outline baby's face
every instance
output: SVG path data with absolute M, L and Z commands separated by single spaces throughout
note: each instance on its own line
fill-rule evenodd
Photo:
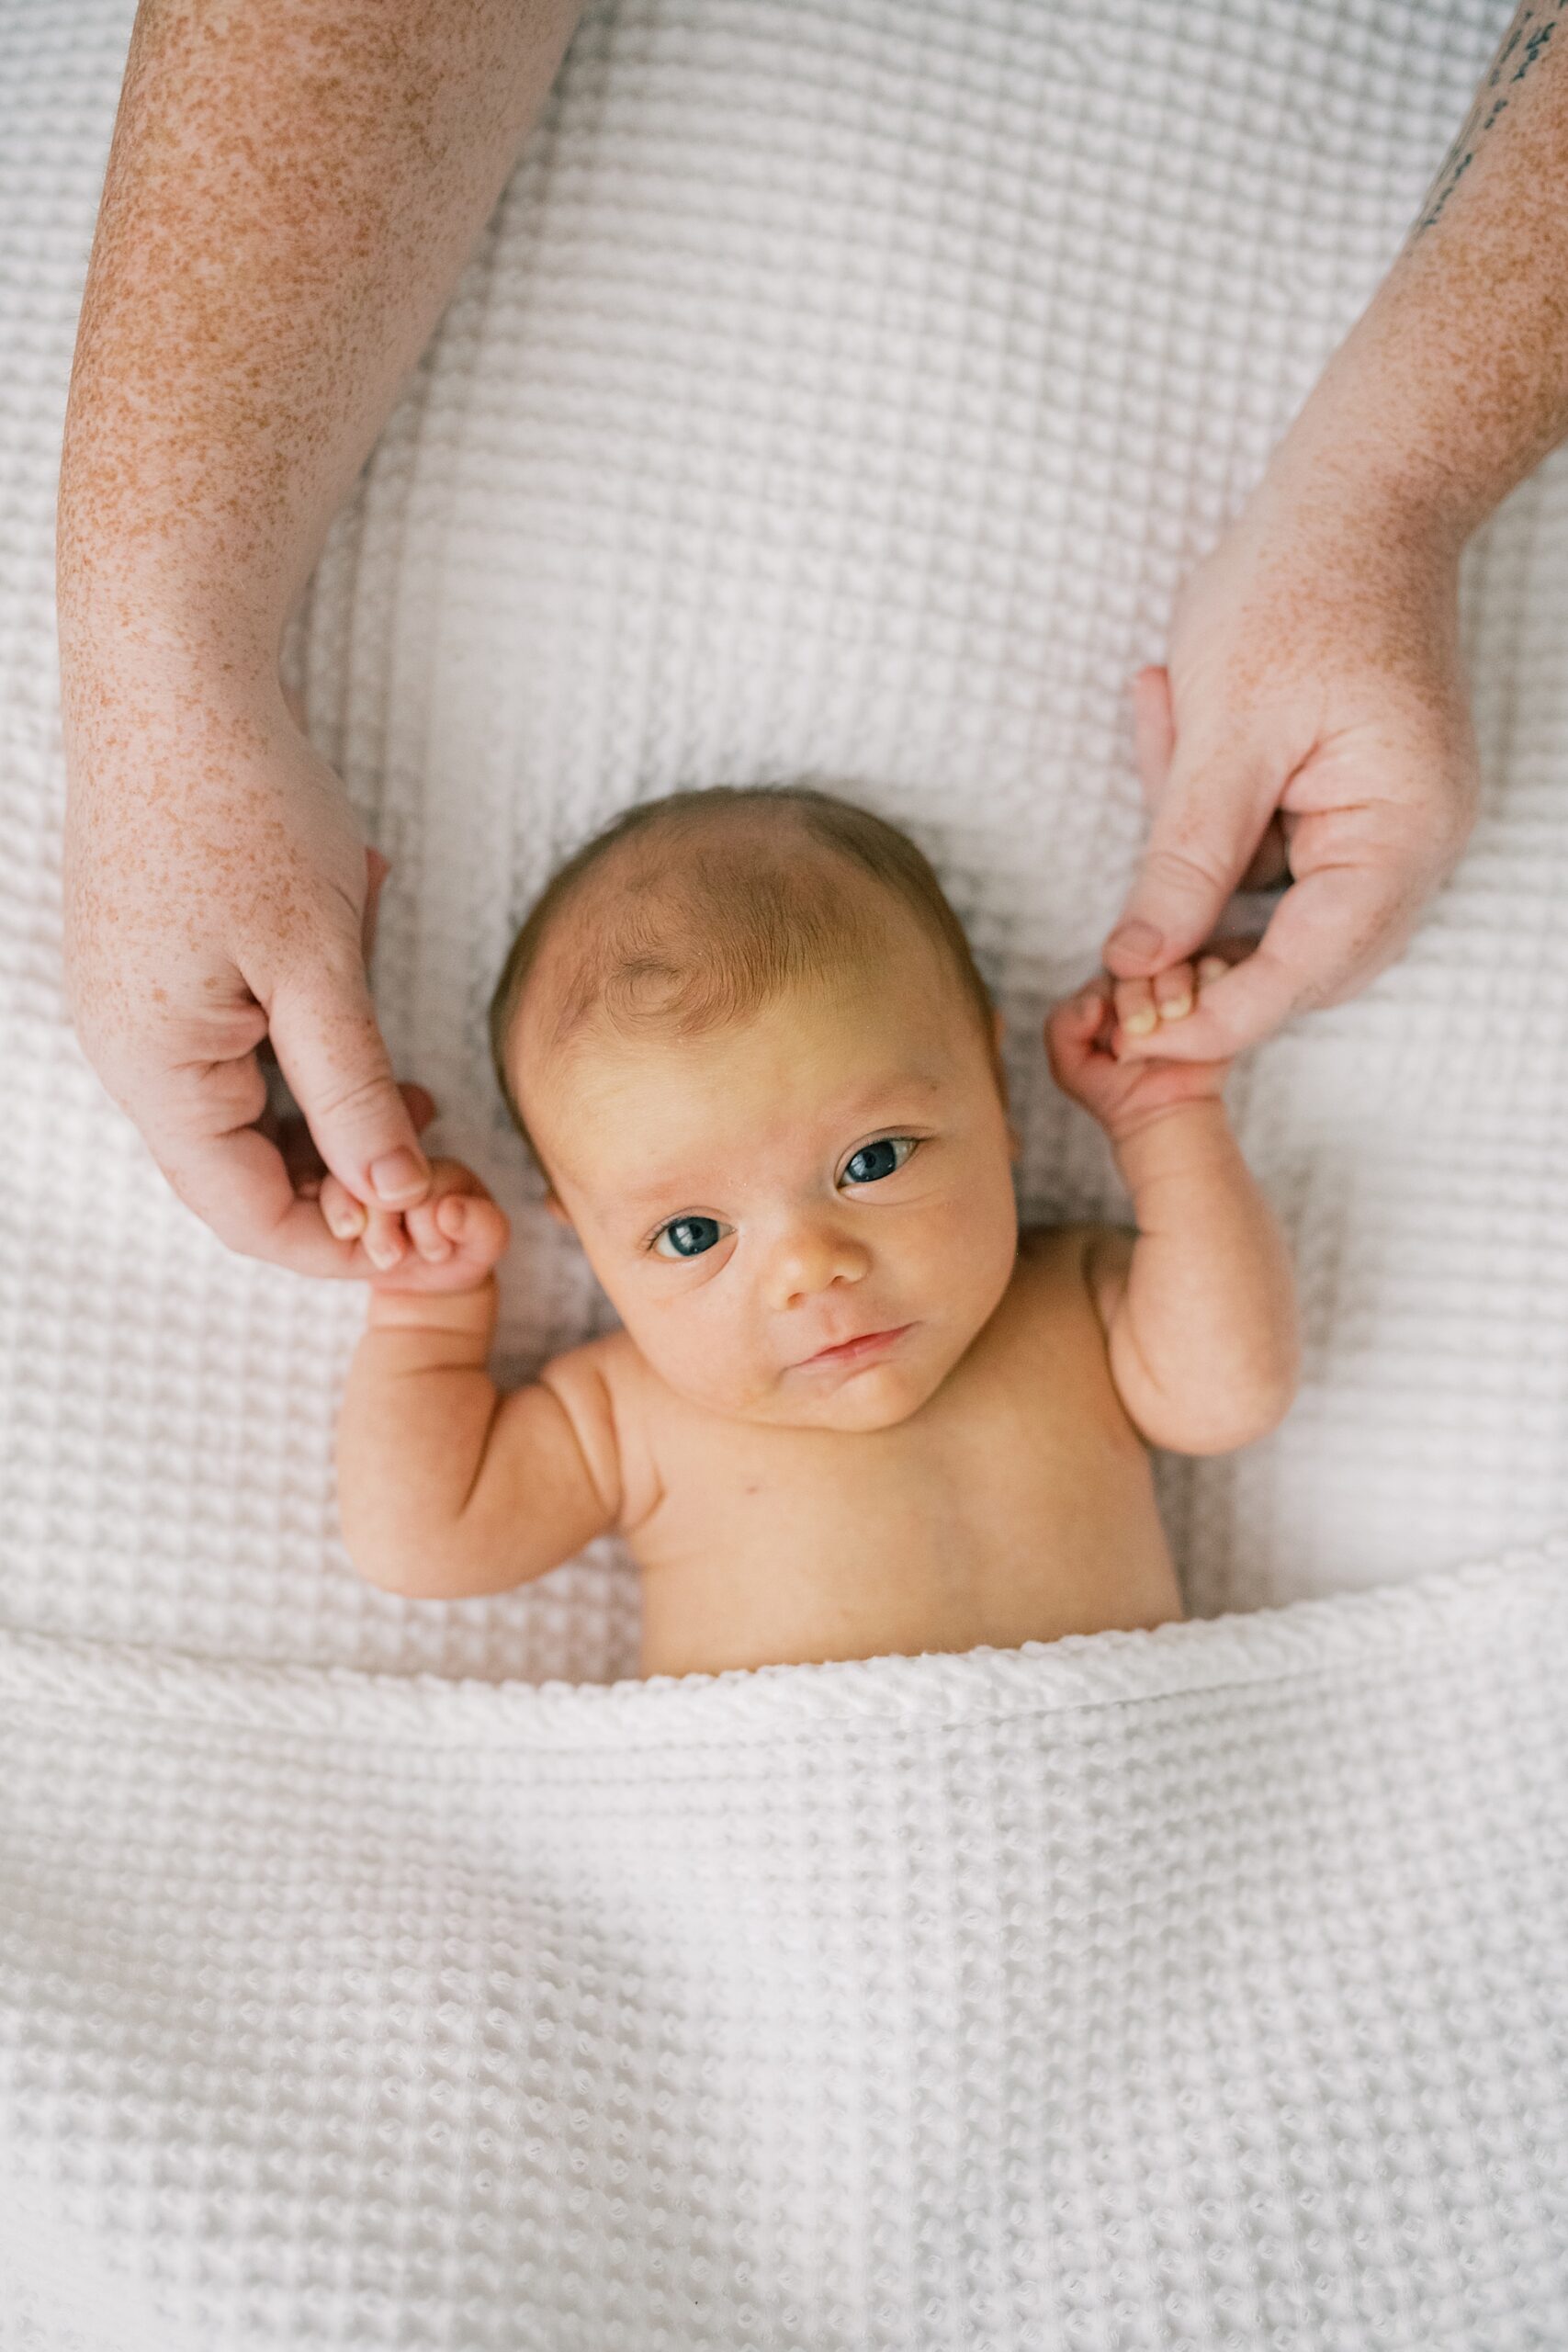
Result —
M 642 1354 L 675 1391 L 719 1414 L 755 1422 L 867 1431 L 902 1421 L 933 1394 L 1004 1296 L 1015 1264 L 1018 1227 L 1010 1164 L 1018 1148 L 972 1016 L 933 950 L 914 933 L 888 945 L 873 981 L 831 985 L 776 1001 L 742 1026 L 650 1046 L 596 1041 L 555 1085 L 527 1094 L 525 1115 L 558 1187 L 548 1205 L 575 1228 L 593 1271 Z M 858 1357 L 811 1358 L 838 1341 L 903 1328 L 897 1339 Z

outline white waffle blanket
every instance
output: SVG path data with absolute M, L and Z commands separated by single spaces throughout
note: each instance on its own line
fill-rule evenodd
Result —
M 131 0 L 11 0 L 0 7 L 0 1082 L 9 1146 L 0 1260 L 0 2352 L 1506 2352 L 1568 2344 L 1568 451 L 1524 483 L 1467 551 L 1462 607 L 1485 790 L 1472 848 L 1397 969 L 1247 1057 L 1229 1089 L 1238 1131 L 1295 1247 L 1306 1377 L 1284 1428 L 1239 1457 L 1159 1468 L 1192 1623 L 1052 1645 L 636 1683 L 637 1582 L 614 1544 L 494 1602 L 402 1603 L 361 1583 L 338 1538 L 332 1430 L 364 1297 L 232 1256 L 183 1209 L 84 1059 L 62 1012 L 52 497 L 76 312 L 131 19 Z M 1510 0 L 619 0 L 588 16 L 544 119 L 329 544 L 288 651 L 313 731 L 391 865 L 374 978 L 393 1059 L 442 1104 L 431 1144 L 475 1164 L 514 1219 L 497 1368 L 511 1380 L 613 1318 L 570 1238 L 544 1216 L 491 1083 L 482 1009 L 517 917 L 555 863 L 624 802 L 690 784 L 811 776 L 902 821 L 934 858 L 1006 1014 L 1030 1218 L 1124 1212 L 1102 1138 L 1050 1085 L 1037 1030 L 1048 1000 L 1093 967 L 1142 836 L 1126 683 L 1396 250 L 1510 12 Z

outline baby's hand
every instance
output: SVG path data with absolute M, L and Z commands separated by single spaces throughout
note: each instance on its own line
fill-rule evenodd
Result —
M 1181 963 L 1152 978 L 1116 981 L 1105 973 L 1055 1007 L 1044 1024 L 1044 1040 L 1053 1075 L 1062 1089 L 1100 1121 L 1112 1139 L 1142 1123 L 1151 1113 L 1222 1093 L 1231 1060 L 1201 1062 L 1120 1057 L 1124 1038 L 1146 1038 L 1165 1020 L 1179 1020 L 1191 1010 L 1204 983 L 1220 978 L 1250 945 L 1239 941 L 1209 947 L 1196 964 Z
M 426 1199 L 400 1214 L 364 1205 L 328 1172 L 321 1182 L 321 1207 L 330 1227 L 343 1238 L 357 1232 L 360 1250 L 366 1252 L 364 1272 L 377 1288 L 448 1293 L 478 1286 L 504 1254 L 510 1240 L 510 1223 L 479 1178 L 460 1162 L 448 1159 L 431 1159 L 432 1184 Z M 377 1265 L 374 1253 L 392 1248 L 400 1252 L 388 1267 Z

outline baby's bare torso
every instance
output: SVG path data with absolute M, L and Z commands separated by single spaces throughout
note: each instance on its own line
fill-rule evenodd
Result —
M 707 1412 L 671 1391 L 621 1331 L 593 1344 L 615 1413 L 626 1497 L 624 1537 L 642 1574 L 642 1676 L 1051 1641 L 1066 1634 L 1151 1626 L 1183 1615 L 1180 1594 L 1156 1508 L 1147 1453 L 1122 1412 L 1111 1381 L 1100 1327 L 1082 1275 L 1082 1228 L 1025 1231 L 1011 1283 L 997 1310 L 934 1395 L 910 1418 L 885 1430 L 852 1432 L 750 1424 Z

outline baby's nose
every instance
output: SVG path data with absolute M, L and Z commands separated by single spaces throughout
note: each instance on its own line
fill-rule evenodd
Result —
M 840 1282 L 856 1282 L 866 1271 L 868 1253 L 861 1243 L 826 1222 L 796 1224 L 779 1240 L 767 1270 L 771 1304 L 780 1312 L 807 1300 Z

